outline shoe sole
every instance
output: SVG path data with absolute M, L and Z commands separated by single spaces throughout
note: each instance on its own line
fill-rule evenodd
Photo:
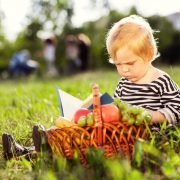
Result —
M 35 148 L 36 153 L 37 152 L 42 152 L 40 151 L 47 152 L 51 153 L 51 149 L 47 141 L 46 132 L 44 127 L 40 125 L 35 125 L 33 128 L 32 136 Z
M 33 130 L 32 136 L 35 148 L 36 151 L 39 152 L 40 152 L 41 148 L 41 136 L 39 130 L 39 126 L 35 126 L 34 125 Z
M 3 134 L 2 137 L 2 143 L 3 147 L 4 157 L 7 161 L 8 160 L 12 158 L 12 154 L 11 156 L 9 152 L 11 151 L 11 148 L 9 142 L 9 137 L 8 136 L 10 135 L 6 134 Z

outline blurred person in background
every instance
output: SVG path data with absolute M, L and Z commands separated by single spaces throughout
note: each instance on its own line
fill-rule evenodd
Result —
M 46 64 L 46 75 L 49 76 L 54 77 L 52 76 L 57 76 L 58 74 L 58 72 L 55 66 L 55 55 L 56 49 L 55 40 L 52 38 L 49 38 L 45 39 L 44 43 L 43 56 L 45 60 Z
M 67 62 L 67 64 L 66 73 L 70 75 L 71 74 L 73 74 L 79 72 L 81 68 L 81 61 L 79 57 L 79 46 L 77 37 L 73 35 L 68 35 L 65 40 L 65 54 Z
M 89 63 L 90 59 L 90 48 L 91 42 L 88 36 L 82 33 L 81 33 L 77 35 L 79 48 L 79 58 L 81 62 L 81 71 L 85 71 L 89 69 L 90 61 Z
M 16 77 L 25 76 L 23 75 L 27 76 L 33 73 L 38 69 L 39 65 L 36 61 L 30 59 L 30 54 L 28 50 L 24 49 L 22 50 L 21 50 L 14 54 L 10 61 L 9 68 L 9 72 L 11 77 Z

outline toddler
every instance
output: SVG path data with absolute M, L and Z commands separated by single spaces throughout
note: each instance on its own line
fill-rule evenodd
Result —
M 117 86 L 114 95 L 114 97 L 118 98 L 132 105 L 140 106 L 148 110 L 151 117 L 151 122 L 154 124 L 163 122 L 167 120 L 169 124 L 179 123 L 180 117 L 180 90 L 174 81 L 170 77 L 167 73 L 153 66 L 152 63 L 158 56 L 158 52 L 155 38 L 153 36 L 153 31 L 149 24 L 146 20 L 139 16 L 135 15 L 130 16 L 122 19 L 113 25 L 109 31 L 107 35 L 106 44 L 107 50 L 110 57 L 110 62 L 116 65 L 117 70 L 121 77 L 122 77 Z

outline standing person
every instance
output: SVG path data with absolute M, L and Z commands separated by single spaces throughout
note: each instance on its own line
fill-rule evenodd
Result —
M 78 34 L 77 38 L 78 36 L 79 52 L 79 58 L 81 62 L 81 71 L 86 71 L 89 67 L 89 65 L 90 61 L 89 63 L 90 57 L 89 58 L 90 54 L 90 46 L 91 42 L 88 36 L 82 33 L 80 34 Z
M 110 62 L 116 65 L 117 70 L 121 77 L 122 77 L 117 86 L 114 95 L 114 97 L 120 98 L 121 100 L 133 105 L 141 106 L 147 110 L 151 116 L 151 122 L 153 125 L 161 123 L 166 121 L 170 124 L 180 123 L 180 90 L 176 84 L 167 73 L 153 66 L 152 63 L 157 57 L 158 53 L 156 42 L 153 36 L 153 31 L 147 21 L 141 17 L 136 15 L 132 15 L 123 19 L 122 19 L 113 25 L 113 26 L 109 31 L 107 35 L 106 44 L 107 50 L 110 57 Z
M 79 72 L 81 67 L 81 62 L 79 58 L 79 53 L 78 40 L 76 36 L 72 35 L 68 35 L 65 40 L 65 54 L 67 61 L 67 73 L 69 74 L 73 74 Z
M 55 66 L 55 55 L 56 47 L 54 39 L 50 38 L 48 38 L 44 41 L 44 45 L 43 54 L 46 64 L 46 69 L 48 77 L 49 76 L 57 76 L 58 74 L 57 70 Z

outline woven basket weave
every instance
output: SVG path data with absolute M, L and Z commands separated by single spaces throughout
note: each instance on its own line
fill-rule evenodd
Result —
M 96 84 L 93 88 L 93 110 L 94 118 L 95 122 L 93 126 L 81 127 L 77 125 L 69 127 L 50 129 L 47 132 L 48 142 L 54 154 L 58 156 L 62 156 L 69 160 L 73 159 L 75 151 L 79 154 L 80 160 L 83 165 L 86 165 L 88 162 L 86 155 L 86 150 L 89 148 L 98 148 L 103 149 L 105 158 L 110 158 L 114 157 L 118 154 L 125 156 L 129 159 L 131 159 L 133 154 L 134 145 L 137 139 L 140 138 L 144 139 L 147 135 L 147 131 L 144 125 L 137 126 L 133 125 L 129 125 L 128 123 L 123 121 L 119 121 L 108 123 L 103 122 L 101 117 L 101 113 L 99 92 L 99 88 Z

